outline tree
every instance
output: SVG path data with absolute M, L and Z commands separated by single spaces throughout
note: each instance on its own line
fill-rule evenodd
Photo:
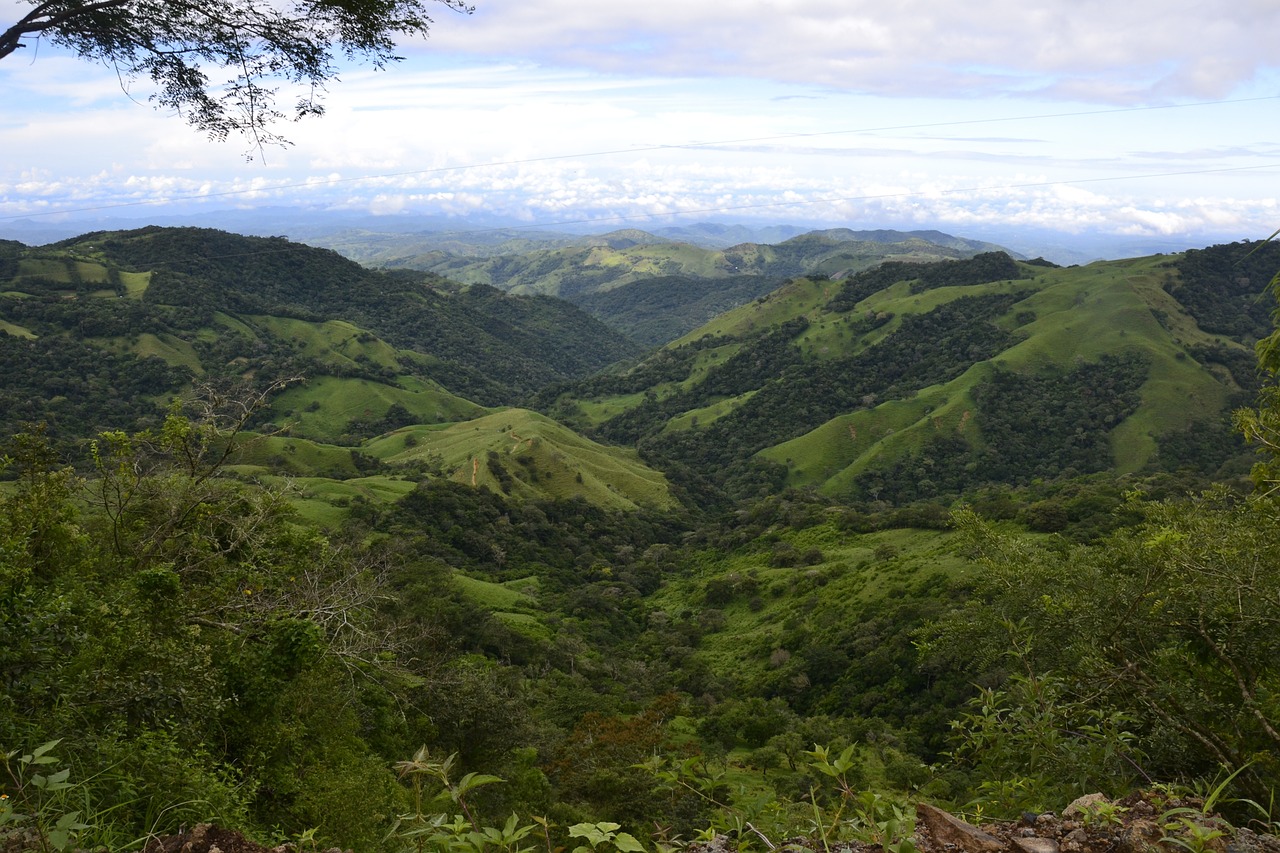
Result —
M 150 99 L 159 107 L 174 109 L 193 125 L 220 141 L 233 132 L 245 134 L 259 150 L 264 143 L 286 143 L 268 127 L 286 116 L 277 106 L 278 83 L 287 83 L 300 91 L 291 112 L 295 119 L 322 114 L 325 84 L 337 78 L 337 59 L 366 60 L 379 69 L 401 58 L 394 53 L 396 36 L 426 35 L 431 23 L 424 0 L 199 0 L 27 0 L 34 8 L 0 35 L 0 60 L 43 38 L 116 70 L 124 82 L 150 76 L 158 88 Z M 464 0 L 432 0 L 458 12 L 471 12 Z M 229 75 L 222 83 L 209 75 L 221 73 Z

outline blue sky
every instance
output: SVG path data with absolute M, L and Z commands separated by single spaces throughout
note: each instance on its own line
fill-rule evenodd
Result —
M 1268 0 L 1128 0 L 972 0 L 964 4 L 898 0 L 744 0 L 569 3 L 565 0 L 478 0 L 475 14 L 462 16 L 440 6 L 430 39 L 403 45 L 405 60 L 382 72 L 350 67 L 330 89 L 327 116 L 281 128 L 294 143 L 246 163 L 244 139 L 217 143 L 147 105 L 144 80 L 124 91 L 114 72 L 61 55 L 46 43 L 0 61 L 0 230 L 18 218 L 127 217 L 287 205 L 352 212 L 498 216 L 546 228 L 589 219 L 601 230 L 713 219 L 837 227 L 937 228 L 962 235 L 1031 229 L 1202 241 L 1263 237 L 1280 226 L 1280 56 L 1270 37 L 1280 29 L 1280 5 Z M 0 27 L 15 19 L 27 3 L 0 0 Z

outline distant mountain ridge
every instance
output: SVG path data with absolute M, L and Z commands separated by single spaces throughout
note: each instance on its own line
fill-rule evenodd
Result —
M 921 261 L 954 258 L 1001 249 L 993 244 L 960 238 L 934 231 L 901 232 L 892 230 L 858 231 L 843 229 L 803 232 L 773 244 L 747 241 L 711 248 L 704 243 L 683 242 L 637 229 L 624 229 L 603 234 L 533 243 L 514 238 L 498 243 L 490 233 L 473 242 L 464 235 L 434 234 L 379 238 L 376 250 L 327 243 L 371 266 L 428 270 L 466 284 L 485 284 L 516 293 L 541 293 L 571 299 L 651 277 L 681 275 L 706 279 L 737 275 L 760 275 L 778 278 L 813 273 L 841 276 L 863 269 L 889 256 Z M 720 235 L 737 234 L 738 230 L 722 230 Z
M 1255 390 L 1252 343 L 1270 327 L 1269 311 L 1256 297 L 1280 262 L 1280 246 L 1229 246 L 1071 268 L 908 238 L 900 242 L 850 242 L 845 231 L 807 233 L 774 246 L 741 244 L 714 255 L 740 268 L 793 269 L 818 257 L 821 270 L 777 280 L 765 275 L 657 276 L 578 297 L 594 310 L 658 329 L 672 313 L 714 315 L 628 369 L 643 349 L 561 299 L 514 296 L 484 285 L 463 286 L 424 271 L 370 271 L 332 252 L 273 238 L 249 238 L 203 229 L 147 229 L 89 234 L 40 249 L 0 243 L 0 342 L 6 370 L 0 385 L 0 415 L 10 433 L 37 419 L 68 440 L 156 422 L 167 400 L 202 379 L 266 382 L 301 374 L 309 379 L 276 395 L 260 426 L 291 430 L 242 463 L 249 469 L 352 478 L 392 465 L 489 487 L 510 496 L 579 494 L 608 507 L 669 505 L 663 471 L 697 502 L 805 486 L 844 499 L 900 503 L 958 494 L 984 482 L 1014 483 L 1108 470 L 1131 473 L 1190 466 L 1210 477 L 1238 476 L 1248 463 L 1224 416 Z M 675 246 L 629 230 L 593 238 L 575 251 L 642 254 Z

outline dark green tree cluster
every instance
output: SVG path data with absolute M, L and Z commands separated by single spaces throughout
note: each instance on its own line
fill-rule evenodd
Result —
M 190 374 L 186 369 L 172 368 L 156 357 L 139 358 L 131 354 L 114 354 L 78 341 L 47 337 L 28 339 L 0 333 L 0 361 L 4 366 L 4 377 L 0 385 L 0 428 L 7 436 L 23 431 L 26 425 L 45 424 L 49 438 L 68 443 L 105 429 L 134 428 L 143 421 L 159 422 L 164 408 L 156 403 L 157 396 L 175 393 L 189 382 Z
M 861 476 L 860 485 L 864 497 L 874 490 L 876 499 L 899 503 L 945 494 L 957 495 L 987 481 L 1020 485 L 1035 479 L 1068 478 L 1109 469 L 1113 463 L 1110 432 L 1138 407 L 1138 390 L 1146 380 L 1147 362 L 1140 354 L 1108 356 L 1061 373 L 1021 374 L 1001 369 L 975 387 L 976 425 L 981 434 L 982 446 L 976 446 L 964 435 L 954 430 L 934 435 L 920 452 L 901 460 L 888 468 Z
M 895 261 L 888 261 L 850 277 L 827 305 L 829 310 L 839 312 L 852 310 L 860 301 L 898 282 L 911 281 L 911 292 L 916 293 L 935 288 L 953 286 L 967 286 L 1005 280 L 1012 280 L 1026 277 L 1016 262 L 1005 252 L 990 252 L 977 255 L 970 259 L 924 263 Z
M 631 338 L 649 346 L 660 346 L 693 331 L 720 314 L 775 290 L 783 282 L 778 278 L 753 275 L 711 279 L 686 276 L 662 276 L 642 279 L 611 289 L 585 294 L 571 300 L 602 321 L 620 330 Z
M 1177 274 L 1168 276 L 1164 287 L 1185 309 L 1205 332 L 1227 335 L 1240 340 L 1255 341 L 1270 335 L 1272 307 L 1259 295 L 1280 264 L 1280 246 L 1273 242 L 1254 243 L 1246 242 L 1218 245 L 1201 250 L 1189 250 L 1169 264 Z
M 957 298 L 924 314 L 905 317 L 893 335 L 857 354 L 822 360 L 804 358 L 794 346 L 786 345 L 772 361 L 761 360 L 761 369 L 754 374 L 748 361 L 744 375 L 757 390 L 747 401 L 705 427 L 645 436 L 640 443 L 641 451 L 661 464 L 675 463 L 708 472 L 723 484 L 733 477 L 746 475 L 744 482 L 750 482 L 751 456 L 762 449 L 805 433 L 841 413 L 859 408 L 869 393 L 882 400 L 902 398 L 919 389 L 955 378 L 974 363 L 991 357 L 1011 345 L 1014 338 L 990 322 L 1021 297 L 1011 294 Z M 641 417 L 646 407 L 642 406 L 622 416 L 616 420 Z M 649 407 L 657 410 L 667 402 L 662 400 Z M 612 426 L 609 422 L 601 429 L 607 436 Z M 776 365 L 781 369 L 771 373 L 766 368 Z

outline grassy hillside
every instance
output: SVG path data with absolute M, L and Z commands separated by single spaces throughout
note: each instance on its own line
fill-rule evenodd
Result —
M 518 499 L 582 498 L 611 508 L 662 507 L 672 503 L 664 479 L 626 452 L 601 447 L 530 413 L 512 412 L 501 425 L 486 421 L 490 408 L 473 401 L 509 402 L 552 381 L 583 374 L 637 351 L 637 347 L 563 301 L 509 296 L 491 288 L 463 289 L 421 274 L 389 275 L 367 271 L 331 253 L 277 240 L 257 240 L 197 229 L 144 229 L 90 236 L 34 250 L 14 244 L 0 267 L 0 348 L 7 369 L 0 381 L 0 422 L 8 434 L 43 421 L 53 442 L 69 444 L 107 429 L 133 430 L 158 424 L 171 398 L 189 395 L 197 383 L 235 395 L 283 382 L 251 424 L 271 436 L 249 443 L 236 458 L 236 472 L 251 478 L 289 477 L 307 484 L 294 498 L 308 518 L 333 524 L 360 500 L 384 503 L 404 494 L 398 478 L 442 475 L 445 462 L 460 471 L 468 453 L 484 461 L 484 485 Z M 369 448 L 371 439 L 410 426 L 431 437 L 417 453 L 405 452 L 404 432 Z M 519 454 L 498 430 L 503 424 L 529 441 Z M 429 427 L 466 421 L 458 435 Z
M 715 318 L 620 377 L 602 377 L 542 395 L 539 403 L 568 423 L 613 441 L 639 445 L 644 459 L 746 491 L 785 485 L 812 487 L 832 495 L 899 502 L 956 493 L 985 481 L 1012 483 L 1109 469 L 1124 473 L 1192 466 L 1207 474 L 1240 472 L 1246 464 L 1225 415 L 1251 393 L 1252 325 L 1230 325 L 1216 306 L 1242 289 L 1238 280 L 1280 262 L 1280 249 L 1271 247 L 1255 256 L 1258 270 L 1237 267 L 1251 247 L 1233 246 L 1173 257 L 1158 256 L 1063 269 L 989 254 L 949 263 L 892 262 L 841 281 L 805 278 Z
M 392 465 L 427 460 L 452 480 L 519 499 L 558 499 L 581 498 L 592 504 L 611 509 L 668 508 L 674 505 L 664 477 L 641 463 L 634 453 L 589 441 L 544 416 L 526 410 L 506 409 L 469 421 L 437 427 L 416 426 L 403 428 L 368 443 L 366 452 Z
M 586 374 L 638 353 L 638 347 L 566 303 L 542 299 L 513 299 L 484 288 L 464 290 L 432 276 L 411 273 L 385 274 L 371 271 L 326 250 L 315 249 L 280 238 L 249 238 L 206 229 L 145 228 L 134 231 L 91 234 L 28 253 L 18 261 L 10 289 L 22 291 L 30 281 L 59 296 L 128 295 L 143 303 L 139 310 L 158 308 L 180 316 L 193 331 L 197 320 L 208 326 L 209 313 L 281 317 L 314 322 L 346 322 L 380 338 L 395 348 L 430 356 L 434 362 L 419 367 L 447 389 L 483 403 L 508 403 L 550 381 Z

